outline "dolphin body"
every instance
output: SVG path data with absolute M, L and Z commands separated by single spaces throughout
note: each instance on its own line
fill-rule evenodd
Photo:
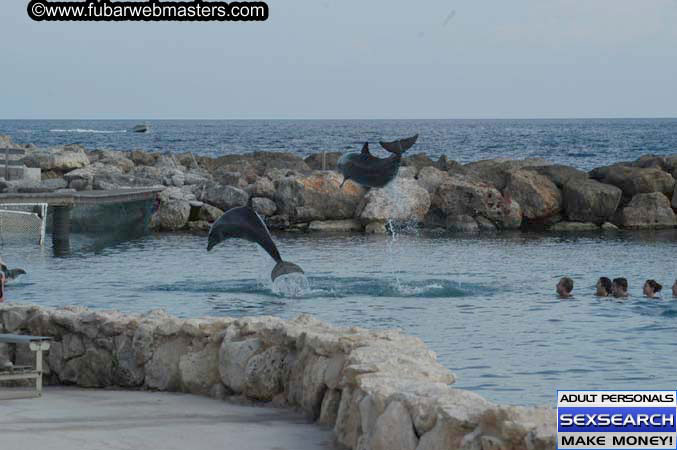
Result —
M 419 134 L 411 137 L 391 142 L 380 142 L 380 145 L 393 155 L 386 158 L 379 158 L 370 154 L 368 143 L 365 143 L 360 153 L 354 152 L 343 155 L 338 162 L 338 170 L 343 174 L 344 178 L 341 188 L 347 180 L 352 180 L 365 187 L 372 188 L 380 188 L 385 186 L 393 180 L 398 173 L 401 161 L 402 154 L 416 143 Z
M 260 245 L 277 263 L 271 273 L 271 280 L 273 281 L 281 275 L 292 273 L 304 273 L 302 269 L 294 263 L 283 261 L 266 225 L 254 210 L 249 207 L 235 207 L 224 213 L 212 226 L 209 233 L 207 250 L 211 251 L 212 248 L 226 239 L 235 238 L 243 239 Z
M 21 275 L 26 274 L 25 270 L 20 268 L 10 269 L 4 264 L 0 264 L 0 270 L 4 275 L 6 280 L 9 281 L 15 280 L 17 278 Z

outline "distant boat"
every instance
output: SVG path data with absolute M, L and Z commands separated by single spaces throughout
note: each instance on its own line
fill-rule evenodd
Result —
M 144 124 L 140 124 L 135 126 L 134 127 L 132 130 L 133 132 L 138 133 L 145 133 L 149 131 L 150 127 L 150 125 Z

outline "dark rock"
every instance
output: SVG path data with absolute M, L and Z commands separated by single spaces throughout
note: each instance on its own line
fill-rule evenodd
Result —
M 590 172 L 590 177 L 606 184 L 610 184 L 616 186 L 622 190 L 625 197 L 632 197 L 638 194 L 645 193 L 660 192 L 666 194 L 671 194 L 675 185 L 675 179 L 668 173 L 656 168 L 638 168 L 617 164 L 615 165 L 602 167 L 594 169 Z
M 482 216 L 490 220 L 501 228 L 516 228 L 520 226 L 522 214 L 519 203 L 503 196 L 497 189 L 483 182 L 471 177 L 460 175 L 451 175 L 440 185 L 432 196 L 431 207 L 433 211 L 438 210 L 443 216 L 468 215 L 472 217 Z M 430 226 L 432 218 L 428 215 L 427 221 Z
M 252 197 L 260 197 L 273 198 L 275 193 L 275 188 L 274 184 L 272 180 L 266 177 L 260 177 L 253 183 L 245 187 L 245 191 Z
M 261 197 L 253 197 L 251 201 L 252 203 L 252 207 L 256 212 L 262 216 L 266 217 L 273 216 L 277 210 L 277 205 L 271 200 L 267 198 Z
M 246 186 L 246 182 L 244 178 L 240 172 L 233 172 L 229 171 L 227 167 L 221 167 L 214 171 L 213 176 L 214 180 L 218 183 L 225 186 L 233 186 L 238 188 L 242 188 Z
M 407 167 L 413 167 L 416 169 L 416 173 L 425 167 L 434 166 L 435 164 L 430 157 L 422 153 L 412 154 L 402 158 L 402 162 L 401 165 Z
M 309 176 L 297 178 L 283 178 L 275 181 L 275 190 L 274 199 L 279 209 L 280 214 L 285 214 L 293 223 L 308 220 L 331 220 L 352 218 L 360 201 L 365 193 L 365 189 L 354 183 L 348 182 L 341 188 L 343 177 L 337 173 L 332 171 L 316 172 Z M 314 211 L 315 217 L 308 217 L 308 211 Z
M 466 215 L 451 215 L 446 217 L 446 229 L 450 231 L 456 232 L 469 233 L 475 233 L 479 231 L 479 226 L 477 222 L 472 216 Z
M 670 205 L 668 198 L 663 194 L 659 192 L 636 194 L 627 206 L 619 211 L 615 220 L 617 225 L 631 229 L 651 229 L 672 228 L 677 225 L 675 214 Z
M 153 166 L 159 156 L 155 153 L 150 153 L 143 151 L 138 150 L 130 151 L 129 157 L 133 162 L 136 165 Z
M 224 186 L 217 183 L 210 183 L 205 188 L 201 195 L 200 200 L 215 206 L 225 211 L 238 206 L 246 206 L 249 201 L 249 195 L 243 190 L 230 186 Z
M 618 188 L 612 185 L 604 184 L 594 180 L 578 178 L 568 182 L 564 187 L 563 192 L 564 211 L 569 220 L 580 222 L 591 222 L 596 224 L 600 224 L 612 218 L 618 208 L 622 195 L 622 191 Z
M 530 221 L 541 220 L 557 214 L 562 210 L 562 197 L 561 193 L 555 184 L 548 178 L 532 171 L 521 169 L 509 172 L 505 193 L 518 202 L 522 210 L 523 216 Z
M 533 166 L 544 166 L 551 163 L 541 158 L 529 158 L 531 159 L 517 160 L 497 159 L 485 160 L 469 163 L 464 166 L 470 173 L 486 183 L 491 185 L 502 192 L 505 188 L 508 180 L 508 176 L 511 171 Z
M 565 184 L 571 180 L 587 180 L 589 175 L 585 172 L 568 166 L 557 164 L 552 165 L 528 167 L 524 169 L 533 171 L 547 177 L 559 188 L 563 188 Z
M 282 230 L 287 229 L 290 225 L 290 221 L 288 216 L 284 215 L 276 215 L 267 219 L 266 221 L 270 229 L 278 230 Z
M 418 174 L 417 180 L 419 185 L 425 189 L 430 193 L 433 194 L 441 184 L 449 178 L 448 173 L 434 167 L 430 166 L 431 167 L 425 167 L 420 170 Z

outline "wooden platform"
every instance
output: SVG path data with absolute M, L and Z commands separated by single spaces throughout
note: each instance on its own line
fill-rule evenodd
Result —
M 87 191 L 60 193 L 20 193 L 0 194 L 0 205 L 4 203 L 46 203 L 50 206 L 57 207 L 63 207 L 83 205 L 93 205 L 123 203 L 147 200 L 153 200 L 164 188 L 158 187 L 156 188 L 140 188 L 113 190 Z

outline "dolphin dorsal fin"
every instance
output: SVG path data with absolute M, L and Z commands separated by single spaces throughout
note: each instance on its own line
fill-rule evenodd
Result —
M 368 142 L 365 142 L 362 148 L 361 153 L 363 155 L 367 155 L 371 156 L 371 154 L 369 150 L 369 147 Z

